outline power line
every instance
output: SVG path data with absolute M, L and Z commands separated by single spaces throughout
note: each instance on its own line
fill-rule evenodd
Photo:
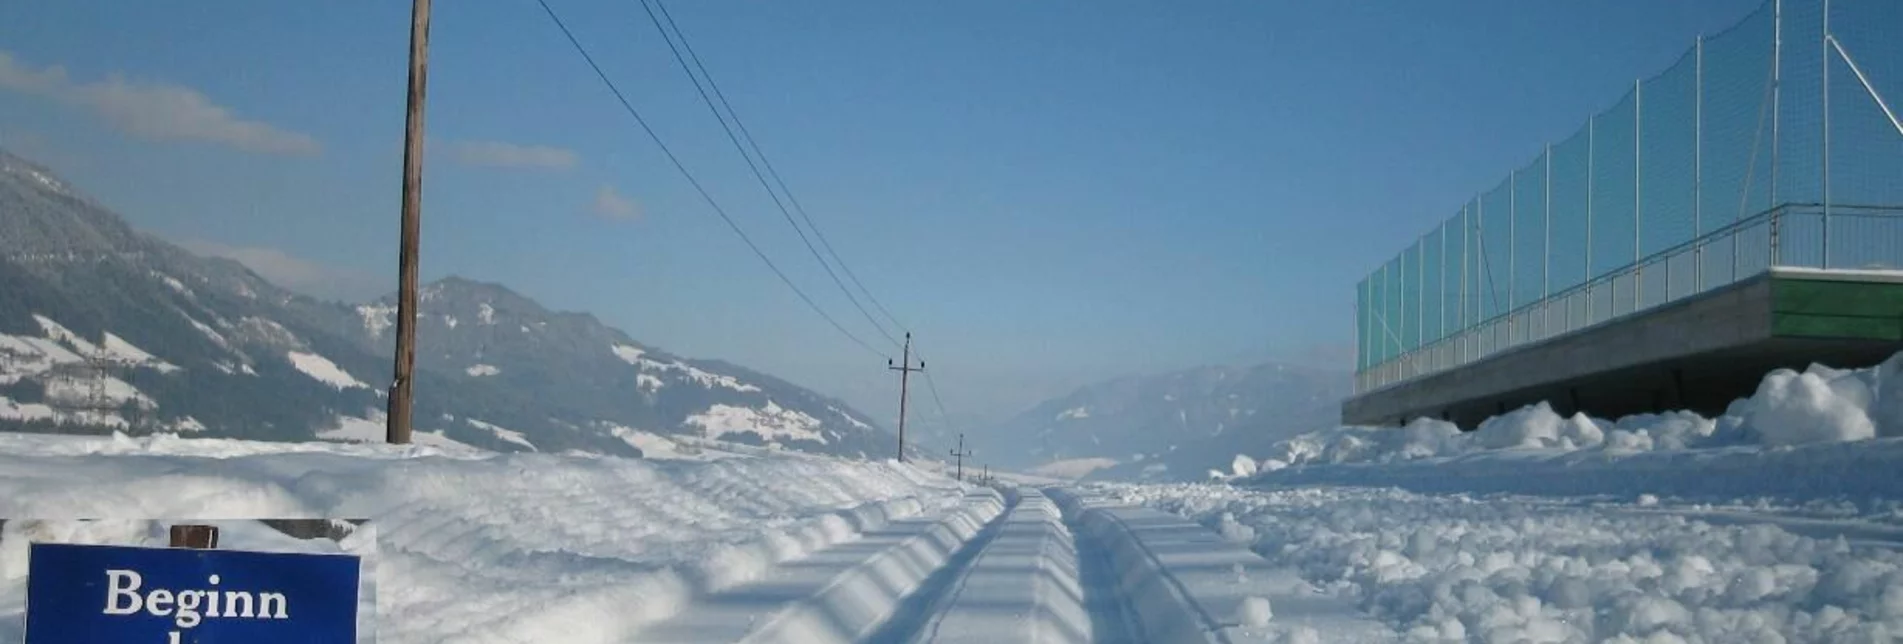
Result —
M 936 408 L 947 431 L 953 427 L 948 414 L 936 387 L 935 383 L 929 371 L 924 371 L 925 378 Z M 921 352 L 914 351 L 919 354 L 921 363 L 924 363 L 924 357 Z
M 816 303 L 785 274 L 719 205 L 632 105 L 619 88 L 609 78 L 548 3 L 544 0 L 536 0 L 574 48 L 634 120 L 707 204 L 771 271 L 805 303 L 848 339 L 876 355 L 887 357 L 884 353 L 873 347 L 848 330 Z
M 642 0 L 642 5 L 652 24 L 662 36 L 679 66 L 689 77 L 701 99 L 714 115 L 731 143 L 742 156 L 752 174 L 766 191 L 785 220 L 796 232 L 803 244 L 849 301 L 879 333 L 895 346 L 899 343 L 866 309 L 846 286 L 813 244 L 780 197 L 774 190 L 733 129 L 739 122 L 737 115 L 733 115 L 731 125 L 708 92 L 708 87 L 713 87 L 716 94 L 720 94 L 710 75 L 701 66 L 701 75 L 705 76 L 706 86 L 702 85 L 702 79 L 697 77 L 680 49 L 687 46 L 684 35 L 679 34 L 678 27 L 674 27 L 682 45 L 678 47 L 647 0 Z M 695 55 L 695 67 L 700 65 Z M 727 105 L 722 97 L 721 105 Z
M 759 146 L 700 59 L 695 51 L 666 8 L 663 0 L 653 0 L 654 8 L 658 8 L 661 17 L 679 41 L 679 49 L 675 48 L 673 40 L 655 19 L 654 9 L 648 7 L 648 0 L 642 0 L 643 6 L 673 52 L 675 58 L 685 69 L 687 64 L 682 58 L 680 50 L 684 49 L 706 84 L 721 107 L 725 109 L 733 124 L 739 131 L 739 139 L 743 139 L 773 182 L 786 197 L 786 201 L 812 231 L 833 260 L 872 305 L 895 327 L 902 331 L 909 331 L 868 289 L 838 254 L 828 239 L 800 203 Z M 897 341 L 870 315 L 828 266 L 827 272 L 852 302 L 887 339 L 897 345 Z M 701 89 L 700 82 L 695 81 L 696 88 L 718 119 L 721 114 L 709 98 L 706 90 Z M 799 235 L 823 266 L 827 264 L 803 233 Z M 728 136 L 741 151 L 743 158 L 747 158 L 747 151 L 736 138 L 732 129 L 727 129 Z M 761 176 L 760 169 L 749 158 L 748 165 L 765 188 L 767 179 Z M 794 223 L 776 195 L 773 200 L 797 231 L 801 228 Z M 727 128 L 727 119 L 721 119 L 723 128 Z M 767 187 L 769 194 L 773 194 L 772 187 Z M 695 75 L 689 71 L 690 80 Z

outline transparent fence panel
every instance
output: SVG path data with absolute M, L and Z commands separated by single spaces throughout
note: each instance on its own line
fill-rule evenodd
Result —
M 1637 140 L 1635 97 L 1631 91 L 1613 107 L 1595 117 L 1592 138 L 1592 192 L 1590 201 L 1592 277 L 1601 276 L 1628 265 L 1637 259 L 1635 206 L 1637 180 L 1635 147 Z
M 1698 52 L 1695 47 L 1664 73 L 1642 84 L 1638 102 L 1639 130 L 1639 257 L 1651 257 L 1689 242 L 1699 234 L 1702 223 L 1696 197 L 1699 189 L 1696 179 L 1701 120 L 1698 98 Z M 1653 290 L 1649 282 L 1646 291 Z
M 1508 310 L 1508 298 L 1512 277 L 1512 220 L 1510 184 L 1504 182 L 1483 195 L 1477 208 L 1479 225 L 1478 233 L 1480 266 L 1481 320 L 1490 320 L 1503 314 Z
M 1892 0 L 1832 0 L 1831 7 L 1831 36 L 1836 42 L 1830 53 L 1829 82 L 1829 183 L 1834 219 L 1837 207 L 1880 206 L 1894 208 L 1903 203 L 1903 133 L 1892 116 L 1903 120 L 1903 35 L 1903 3 Z M 1854 240 L 1854 235 L 1838 236 L 1834 221 L 1831 242 Z M 1855 264 L 1845 263 L 1845 268 L 1856 268 Z M 1887 103 L 1889 114 L 1882 107 Z
M 1547 255 L 1546 236 L 1546 157 L 1544 153 L 1533 162 L 1513 175 L 1514 236 L 1512 241 L 1514 250 L 1513 271 L 1515 279 L 1510 308 L 1515 309 L 1536 302 L 1545 296 L 1546 278 L 1545 268 Z
M 1583 126 L 1576 134 L 1552 148 L 1551 183 L 1553 241 L 1549 260 L 1553 292 L 1559 292 L 1585 283 L 1589 277 L 1587 243 L 1589 235 L 1587 207 L 1590 178 L 1588 129 Z

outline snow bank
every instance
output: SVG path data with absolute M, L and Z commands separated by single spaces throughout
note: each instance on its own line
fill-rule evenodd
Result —
M 1857 441 L 1880 437 L 1903 437 L 1903 352 L 1876 367 L 1844 371 L 1814 364 L 1802 373 L 1783 368 L 1768 374 L 1752 397 L 1735 401 L 1725 415 L 1710 420 L 1688 412 L 1634 415 L 1614 422 L 1579 415 L 1561 417 L 1544 402 L 1488 419 L 1472 432 L 1462 433 L 1452 424 L 1422 417 L 1400 429 L 1376 427 L 1342 427 L 1305 434 L 1276 445 L 1257 469 L 1272 471 L 1303 464 L 1384 463 L 1462 456 L 1507 450 L 1543 450 L 1551 452 L 1594 450 L 1619 454 L 1746 445 L 1786 446 Z M 1247 468 L 1238 462 L 1234 468 L 1236 476 L 1247 476 Z
M 376 575 L 381 642 L 494 641 L 624 642 L 640 625 L 664 618 L 698 595 L 751 579 L 773 564 L 856 536 L 869 515 L 901 517 L 956 505 L 964 492 L 955 482 L 902 464 L 793 456 L 729 458 L 711 462 L 642 460 L 541 454 L 459 453 L 421 446 L 253 442 L 216 439 L 71 437 L 0 433 L 0 516 L 12 519 L 163 518 L 170 520 L 361 517 L 378 525 L 379 559 Z M 18 624 L 19 613 L 0 611 L 0 624 Z
M 1311 584 L 1360 597 L 1360 607 L 1416 641 L 1542 642 L 1607 641 L 1781 642 L 1786 641 L 1894 641 L 1903 635 L 1903 554 L 1894 546 L 1853 546 L 1841 537 L 1812 539 L 1760 521 L 1725 523 L 1646 509 L 1534 503 L 1504 499 L 1482 502 L 1463 495 L 1422 496 L 1396 490 L 1346 489 L 1247 490 L 1208 485 L 1131 486 L 1103 484 L 1101 489 L 1116 501 L 1143 503 L 1216 527 L 1229 520 L 1254 530 L 1253 550 L 1273 564 L 1295 568 Z M 1283 602 L 1277 600 L 1273 620 L 1282 621 Z

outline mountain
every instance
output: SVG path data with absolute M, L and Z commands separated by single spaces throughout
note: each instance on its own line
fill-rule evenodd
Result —
M 1246 367 L 1208 366 L 1157 375 L 1125 377 L 1091 385 L 1043 403 L 984 432 L 978 444 L 992 462 L 1018 468 L 1042 468 L 1054 474 L 1077 475 L 1095 470 L 1098 476 L 1187 480 L 1204 478 L 1208 469 L 1227 469 L 1235 454 L 1262 449 L 1295 434 L 1338 425 L 1340 401 L 1350 395 L 1351 377 L 1345 372 L 1272 363 Z
M 163 431 L 270 440 L 380 439 L 394 332 L 395 296 L 357 305 L 322 301 L 276 287 L 234 261 L 201 257 L 137 230 L 42 167 L 0 149 L 0 429 L 68 432 Z M 578 451 L 631 456 L 665 436 L 684 436 L 853 456 L 889 454 L 896 438 L 844 403 L 770 376 L 723 362 L 687 359 L 641 343 L 585 313 L 554 312 L 500 285 L 453 277 L 426 285 L 420 292 L 415 418 L 418 443 L 460 443 L 503 451 Z

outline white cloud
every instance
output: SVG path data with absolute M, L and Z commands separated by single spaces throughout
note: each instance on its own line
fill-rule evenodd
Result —
M 485 166 L 509 168 L 565 170 L 575 167 L 578 162 L 576 154 L 572 150 L 542 145 L 525 145 L 494 141 L 464 141 L 451 144 L 450 151 L 452 160 L 467 165 Z
M 241 119 L 193 88 L 173 84 L 130 81 L 115 73 L 100 81 L 81 83 L 71 79 L 60 65 L 37 69 L 19 62 L 6 52 L 0 52 L 0 88 L 54 100 L 71 106 L 87 109 L 122 131 L 145 139 L 209 142 L 252 152 L 294 155 L 315 155 L 322 149 L 317 140 L 306 134 L 290 131 L 261 122 Z
M 642 215 L 639 205 L 632 199 L 619 194 L 617 190 L 612 186 L 604 184 L 598 191 L 593 206 L 595 213 L 605 218 L 621 220 L 639 220 Z
M 321 298 L 351 302 L 360 301 L 381 295 L 394 288 L 395 276 L 391 275 L 386 279 L 358 269 L 328 265 L 294 256 L 279 249 L 266 247 L 241 247 L 201 240 L 184 240 L 179 245 L 202 256 L 227 258 L 238 262 L 268 281 L 281 287 Z

